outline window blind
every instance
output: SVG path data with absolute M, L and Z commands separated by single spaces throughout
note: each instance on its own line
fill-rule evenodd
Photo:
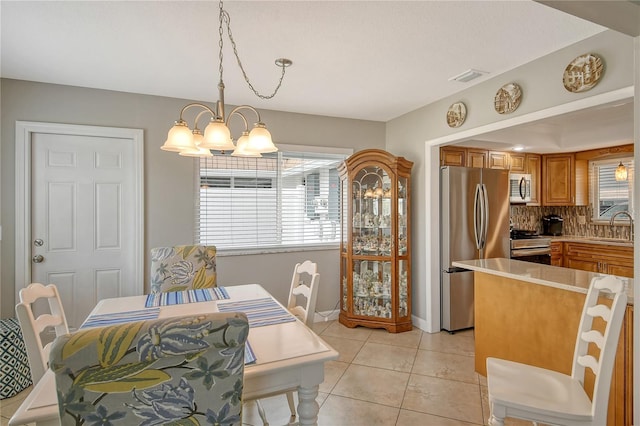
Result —
M 263 154 L 263 158 L 246 158 L 226 156 L 217 156 L 199 159 L 199 171 L 198 175 L 199 193 L 196 209 L 196 241 L 201 244 L 214 245 L 219 249 L 251 249 L 316 245 L 338 243 L 340 230 L 340 185 L 337 167 L 348 155 L 344 154 L 289 151 L 283 150 L 275 153 Z

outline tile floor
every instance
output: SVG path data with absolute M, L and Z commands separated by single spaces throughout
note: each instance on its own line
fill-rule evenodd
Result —
M 473 331 L 464 331 L 452 335 L 445 332 L 430 334 L 417 329 L 408 332 L 395 334 L 359 327 L 352 329 L 343 326 L 336 321 L 315 323 L 314 330 L 341 354 L 338 359 L 325 365 L 325 381 L 320 387 L 318 399 L 320 406 L 318 425 L 335 426 L 360 425 L 365 426 L 386 425 L 407 426 L 423 425 L 434 426 L 462 426 L 487 424 L 488 414 L 486 379 L 474 372 L 474 350 Z M 271 426 L 288 424 L 289 416 L 288 406 L 284 394 L 261 400 Z M 27 394 L 28 390 L 12 398 L 0 401 L 1 426 L 8 425 L 8 420 Z M 258 426 L 262 424 L 258 415 L 255 402 L 246 402 L 242 424 Z M 511 422 L 507 419 L 507 425 L 530 425 L 530 422 Z

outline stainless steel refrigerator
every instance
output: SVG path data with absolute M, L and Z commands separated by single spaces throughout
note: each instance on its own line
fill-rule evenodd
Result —
M 474 326 L 474 299 L 473 272 L 451 266 L 452 261 L 464 260 L 509 257 L 510 248 L 509 233 L 509 175 L 507 170 L 501 170 L 445 166 L 440 169 L 440 219 L 441 229 L 440 236 L 441 254 L 440 258 L 441 270 L 441 328 L 451 332 Z

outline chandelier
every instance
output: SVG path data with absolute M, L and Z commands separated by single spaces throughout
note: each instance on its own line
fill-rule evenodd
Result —
M 224 104 L 223 61 L 223 34 L 225 26 L 238 64 L 249 87 L 258 98 L 265 99 L 271 99 L 276 95 L 282 83 L 285 73 L 285 69 L 292 64 L 291 60 L 284 58 L 275 59 L 275 64 L 282 68 L 280 79 L 275 89 L 271 95 L 262 95 L 251 84 L 239 57 L 230 26 L 230 17 L 220 0 L 219 5 L 219 78 L 218 89 L 219 95 L 215 110 L 201 103 L 190 103 L 182 108 L 179 118 L 168 132 L 168 137 L 161 149 L 166 151 L 177 152 L 182 156 L 203 157 L 213 156 L 212 151 L 219 151 L 222 155 L 230 151 L 232 156 L 253 157 L 261 157 L 263 153 L 276 152 L 277 148 L 271 139 L 271 135 L 256 109 L 248 105 L 236 106 L 226 117 Z M 234 145 L 229 126 L 229 122 L 232 117 L 237 117 L 244 125 L 244 129 Z M 192 130 L 183 117 L 185 112 L 190 109 L 195 109 L 199 111 L 194 120 Z M 198 122 L 204 116 L 210 119 L 203 132 L 198 126 Z M 253 128 L 249 130 L 250 121 L 245 114 L 250 113 L 255 117 Z

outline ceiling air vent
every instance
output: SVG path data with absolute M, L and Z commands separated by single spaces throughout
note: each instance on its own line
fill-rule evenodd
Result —
M 462 73 L 453 77 L 449 78 L 448 81 L 454 81 L 466 83 L 467 82 L 484 75 L 489 73 L 486 72 L 473 69 L 468 69 L 470 70 L 465 71 Z

